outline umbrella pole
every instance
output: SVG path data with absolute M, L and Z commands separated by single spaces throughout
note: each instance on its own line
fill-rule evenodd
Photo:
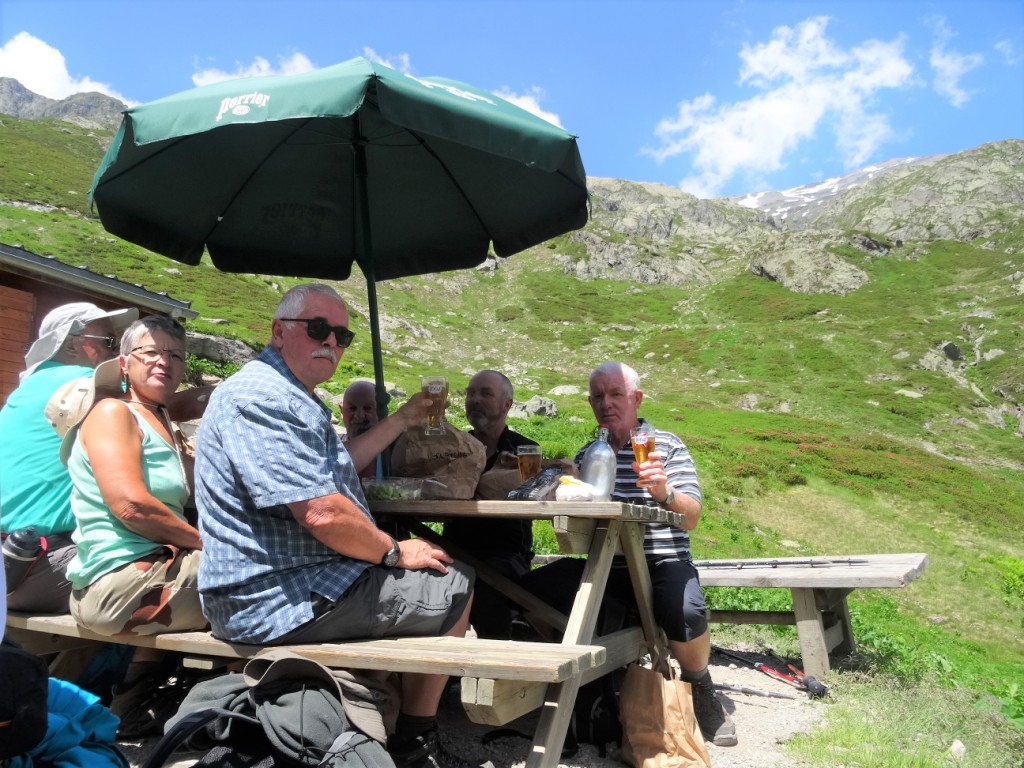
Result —
M 361 231 L 359 241 L 361 259 L 357 259 L 367 281 L 367 297 L 370 322 L 377 411 L 378 420 L 382 420 L 388 416 L 388 405 L 390 398 L 385 389 L 374 262 L 372 255 L 372 236 L 369 212 L 367 179 L 368 171 L 364 139 L 361 132 L 359 113 L 357 111 L 353 117 L 354 127 L 353 148 L 356 191 L 355 199 L 360 209 L 358 215 Z M 390 449 L 385 449 L 377 459 L 377 477 L 390 475 Z
M 371 332 L 373 347 L 372 351 L 374 371 L 378 421 L 388 416 L 388 405 L 390 398 L 385 388 L 378 313 L 376 285 L 371 266 L 367 275 L 367 297 L 369 308 Z

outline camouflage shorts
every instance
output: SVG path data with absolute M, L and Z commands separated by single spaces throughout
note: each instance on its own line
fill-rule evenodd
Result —
M 71 613 L 79 625 L 96 633 L 107 635 L 150 635 L 170 632 L 203 629 L 208 625 L 201 611 L 197 581 L 200 551 L 163 547 L 157 551 L 102 576 L 86 588 L 72 591 L 70 602 Z

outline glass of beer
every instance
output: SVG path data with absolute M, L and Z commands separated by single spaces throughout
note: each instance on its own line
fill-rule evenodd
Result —
M 642 464 L 648 460 L 648 455 L 656 449 L 654 428 L 644 422 L 638 426 L 631 429 L 631 444 L 637 464 Z M 640 483 L 640 485 L 645 485 L 648 483 Z
M 448 396 L 449 386 L 447 377 L 442 376 L 424 376 L 421 380 L 422 394 L 433 402 L 427 416 L 426 435 L 440 435 L 445 434 L 444 417 Z
M 540 472 L 541 468 L 542 454 L 542 450 L 540 446 L 532 445 L 522 445 L 517 447 L 517 454 L 518 466 L 522 482 L 525 482 Z

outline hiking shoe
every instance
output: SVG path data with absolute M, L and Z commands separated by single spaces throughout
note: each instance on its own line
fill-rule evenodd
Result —
M 490 761 L 481 764 L 470 762 L 448 752 L 440 742 L 437 728 L 433 728 L 425 733 L 414 737 L 399 737 L 393 734 L 387 739 L 387 751 L 398 768 L 495 768 Z
M 738 741 L 735 724 L 732 718 L 725 710 L 714 689 L 710 675 L 706 675 L 702 680 L 691 683 L 695 715 L 703 737 L 705 741 L 721 747 L 737 745 Z
M 114 686 L 109 710 L 121 720 L 116 734 L 118 739 L 138 739 L 162 734 L 165 722 L 175 714 L 193 682 L 179 677 L 168 678 L 158 673 L 143 676 L 130 686 Z

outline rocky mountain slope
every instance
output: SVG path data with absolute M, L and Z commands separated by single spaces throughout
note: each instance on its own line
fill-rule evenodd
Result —
M 623 279 L 642 284 L 705 285 L 747 269 L 797 292 L 844 295 L 864 285 L 870 279 L 857 262 L 864 258 L 913 253 L 913 243 L 941 239 L 968 242 L 1003 234 L 1024 222 L 1024 141 L 1010 139 L 956 154 L 896 159 L 875 164 L 831 180 L 780 192 L 765 192 L 738 197 L 701 200 L 678 189 L 658 184 L 589 177 L 594 210 L 589 226 L 570 236 L 571 246 L 557 257 L 565 274 L 584 280 L 603 278 Z M 53 117 L 87 128 L 113 129 L 119 124 L 124 104 L 100 93 L 79 94 L 57 101 L 33 93 L 12 78 L 0 78 L 0 113 L 27 119 Z
M 109 128 L 116 127 L 120 121 L 125 105 L 117 99 L 96 92 L 75 94 L 60 100 L 51 99 L 31 92 L 15 79 L 0 76 L 0 113 L 26 119 L 56 118 L 86 128 Z
M 953 155 L 894 161 L 865 169 L 823 185 L 738 199 L 701 200 L 670 186 L 590 177 L 594 209 L 590 226 L 571 236 L 584 252 L 565 259 L 565 272 L 582 279 L 618 275 L 639 283 L 706 284 L 746 269 L 797 292 L 845 295 L 869 281 L 860 261 L 891 255 L 910 259 L 919 243 L 941 240 L 971 242 L 1005 235 L 1024 224 L 1024 140 L 1007 140 Z M 797 217 L 785 204 L 796 200 Z

